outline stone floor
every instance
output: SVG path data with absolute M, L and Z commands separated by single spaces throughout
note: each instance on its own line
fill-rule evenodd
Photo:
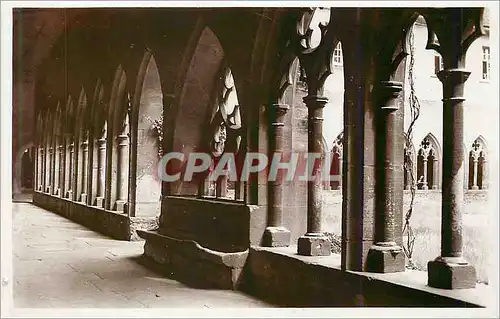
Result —
M 143 266 L 139 261 L 143 251 L 143 242 L 127 242 L 110 239 L 64 218 L 28 203 L 13 203 L 13 233 L 14 307 L 27 308 L 35 307 L 40 308 L 46 307 L 69 308 L 75 307 L 98 308 L 122 308 L 199 307 L 203 308 L 232 307 L 273 307 L 265 303 L 240 292 L 215 290 L 201 290 L 188 287 L 176 281 L 164 277 Z

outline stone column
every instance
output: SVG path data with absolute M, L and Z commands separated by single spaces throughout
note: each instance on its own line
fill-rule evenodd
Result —
M 422 190 L 428 190 L 428 173 L 427 175 L 428 169 L 428 154 L 429 153 L 425 152 L 423 154 L 423 171 Z
M 87 202 L 87 174 L 88 170 L 87 166 L 88 150 L 88 140 L 85 139 L 81 144 L 82 152 L 81 166 L 80 170 L 82 175 L 81 182 L 81 190 L 82 192 L 80 198 L 80 202 L 85 203 Z
M 44 149 L 43 147 L 39 147 L 38 162 L 38 176 L 37 180 L 38 186 L 37 184 L 38 190 L 39 191 L 43 191 L 43 187 L 44 181 L 43 183 L 44 175 L 43 163 L 44 153 Z
M 397 99 L 403 88 L 402 82 L 388 81 L 382 81 L 376 93 L 380 105 L 381 105 L 379 113 L 380 119 L 381 129 L 378 137 L 383 143 L 377 145 L 379 157 L 384 162 L 377 165 L 382 171 L 378 175 L 382 182 L 377 186 L 376 203 L 375 232 L 374 237 L 375 241 L 374 245 L 370 247 L 367 259 L 367 271 L 384 273 L 405 271 L 405 258 L 401 247 L 395 243 L 395 235 L 396 195 L 398 184 L 397 176 L 398 172 L 401 168 L 396 165 L 397 159 L 397 141 L 398 137 L 395 128 L 397 124 L 396 112 L 399 108 Z
M 433 178 L 432 189 L 437 190 L 439 185 L 439 163 L 436 155 L 434 155 L 433 160 Z
M 64 138 L 62 140 L 62 144 L 60 145 L 59 146 L 59 195 L 60 197 L 64 197 L 65 193 L 65 168 L 66 164 L 65 155 L 66 157 L 65 148 L 65 142 Z
M 310 256 L 323 256 L 330 255 L 330 243 L 328 239 L 321 230 L 322 198 L 322 182 L 321 180 L 322 160 L 317 158 L 317 165 L 314 165 L 313 171 L 309 175 L 314 177 L 312 181 L 308 181 L 307 208 L 307 233 L 298 239 L 298 254 Z M 308 110 L 308 152 L 314 154 L 322 154 L 322 137 L 323 109 L 328 101 L 326 97 L 314 95 L 309 95 L 303 98 Z
M 54 151 L 52 147 L 49 147 L 48 152 L 49 150 L 48 155 L 47 171 L 48 175 L 47 178 L 47 182 L 45 190 L 46 193 L 51 194 L 52 185 L 51 183 L 53 178 L 53 174 L 52 167 Z
M 339 178 L 337 190 L 342 190 L 342 185 L 343 167 L 343 155 L 341 151 L 339 154 Z
M 474 156 L 473 159 L 473 180 L 472 190 L 477 190 L 479 189 L 477 179 L 478 181 L 478 160 L 477 156 Z
M 73 189 L 72 190 L 73 186 L 72 180 L 73 174 L 74 151 L 74 142 L 72 142 L 68 145 L 69 153 L 68 169 L 67 182 L 67 187 L 66 198 L 67 198 L 71 200 L 72 199 Z
M 465 99 L 463 95 L 464 84 L 470 73 L 462 69 L 444 69 L 437 74 L 443 85 L 443 154 L 442 177 L 442 212 L 441 235 L 441 256 L 428 263 L 428 282 L 429 286 L 448 289 L 467 288 L 475 288 L 476 278 L 475 268 L 462 257 L 462 221 L 464 189 L 463 185 L 464 165 L 463 130 L 463 103 Z
M 263 236 L 263 246 L 272 247 L 286 247 L 290 245 L 290 239 L 291 233 L 283 224 L 283 196 L 284 178 L 281 170 L 276 176 L 276 181 L 268 181 L 268 223 Z M 271 134 L 269 157 L 270 162 L 275 155 L 279 155 L 282 159 L 283 145 L 285 137 L 283 132 L 284 124 L 284 118 L 290 107 L 285 104 L 273 104 L 270 109 L 271 115 L 273 119 L 271 126 L 273 130 Z
M 54 194 L 58 196 L 60 195 L 60 190 L 61 186 L 60 181 L 61 172 L 62 154 L 62 145 L 57 145 L 57 155 L 55 155 L 55 167 L 54 172 L 55 170 L 54 187 Z
M 125 191 L 125 184 L 127 180 L 127 166 L 128 164 L 125 159 L 126 154 L 128 154 L 128 136 L 124 131 L 121 134 L 117 136 L 117 163 L 116 186 L 116 201 L 114 207 L 116 211 L 124 212 L 125 207 L 126 203 Z
M 95 206 L 102 208 L 104 207 L 104 188 L 105 176 L 104 171 L 106 166 L 105 162 L 106 158 L 106 140 L 105 136 L 97 140 L 97 148 L 98 146 L 97 155 L 97 176 L 96 195 Z
M 488 189 L 488 165 L 487 161 L 483 156 L 482 167 L 482 180 L 481 189 L 486 190 L 484 189 Z
M 223 171 L 223 175 L 219 176 L 216 182 L 216 187 L 215 192 L 216 198 L 224 198 L 227 196 L 228 178 L 228 172 L 229 171 L 225 170 Z

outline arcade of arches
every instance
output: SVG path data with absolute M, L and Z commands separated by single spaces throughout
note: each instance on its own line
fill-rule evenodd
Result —
M 226 289 L 241 289 L 274 302 L 287 305 L 444 305 L 463 306 L 480 305 L 473 299 L 474 289 L 463 289 L 464 298 L 444 294 L 445 289 L 473 288 L 476 284 L 475 266 L 463 258 L 461 223 L 464 189 L 486 189 L 488 182 L 486 141 L 480 135 L 472 145 L 463 145 L 463 89 L 469 75 L 464 62 L 468 47 L 484 33 L 481 8 L 290 8 L 144 9 L 65 9 L 62 29 L 39 39 L 38 50 L 46 44 L 33 68 L 33 149 L 28 152 L 34 163 L 34 181 L 23 181 L 23 187 L 34 187 L 33 203 L 120 240 L 145 240 L 144 256 L 177 274 L 178 279 Z M 340 181 L 331 181 L 328 187 L 342 191 L 342 230 L 339 254 L 331 254 L 331 241 L 322 233 L 321 182 L 269 181 L 261 174 L 251 174 L 249 181 L 234 181 L 223 175 L 213 182 L 204 174 L 196 175 L 191 181 L 159 182 L 155 167 L 163 154 L 202 152 L 210 154 L 216 164 L 224 152 L 234 153 L 238 165 L 249 151 L 267 154 L 296 151 L 323 152 L 323 117 L 329 117 L 323 84 L 329 75 L 334 76 L 341 58 L 343 63 L 343 88 L 334 94 L 343 98 L 342 115 L 332 115 L 344 127 L 333 143 L 331 172 L 343 176 Z M 420 14 L 430 27 L 427 48 L 441 53 L 444 67 L 437 75 L 442 83 L 443 120 L 447 125 L 440 144 L 431 133 L 407 150 L 403 129 L 404 113 L 400 107 L 408 48 L 407 32 Z M 417 189 L 442 189 L 441 254 L 429 262 L 426 281 L 419 287 L 405 283 L 405 257 L 403 251 L 403 190 L 412 185 L 404 161 L 413 162 Z M 20 17 L 36 16 L 36 10 L 24 9 L 14 13 Z M 182 169 L 183 162 L 171 160 L 172 169 Z

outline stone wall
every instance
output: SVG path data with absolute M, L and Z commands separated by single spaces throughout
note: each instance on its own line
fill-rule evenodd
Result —
M 244 281 L 242 286 L 244 291 L 274 304 L 287 307 L 438 307 L 481 307 L 480 297 L 476 294 L 463 294 L 461 299 L 458 294 L 448 294 L 440 289 L 429 288 L 425 282 L 416 284 L 419 272 L 410 272 L 391 274 L 375 274 L 340 270 L 340 255 L 325 257 L 306 257 L 296 255 L 292 248 L 273 249 L 257 247 L 251 247 L 245 268 Z
M 140 240 L 136 233 L 136 229 L 153 229 L 157 227 L 156 218 L 131 218 L 125 214 L 102 209 L 94 206 L 90 206 L 80 203 L 71 201 L 67 199 L 51 196 L 47 194 L 35 191 L 33 194 L 33 203 L 38 206 L 51 211 L 89 228 L 103 234 L 119 240 Z

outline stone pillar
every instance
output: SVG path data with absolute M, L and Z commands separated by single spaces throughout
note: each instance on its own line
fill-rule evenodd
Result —
M 62 145 L 57 145 L 57 152 L 55 168 L 55 179 L 54 194 L 58 196 L 60 195 L 60 191 L 61 185 L 60 181 L 61 173 L 62 153 L 63 148 Z
M 428 154 L 424 152 L 423 155 L 423 171 L 422 190 L 428 190 L 428 173 L 427 175 L 428 169 Z
M 481 189 L 486 190 L 484 189 L 488 189 L 488 168 L 487 162 L 486 158 L 483 157 L 482 166 L 482 182 Z
M 68 164 L 67 187 L 66 198 L 70 199 L 71 200 L 72 199 L 73 189 L 72 190 L 73 186 L 72 180 L 73 174 L 74 152 L 74 143 L 72 142 L 68 145 L 69 153 L 68 151 L 69 159 Z
M 321 180 L 322 160 L 318 158 L 313 170 L 309 175 L 314 177 L 312 181 L 308 181 L 307 208 L 307 233 L 298 239 L 298 254 L 310 256 L 323 256 L 330 255 L 330 243 L 328 239 L 321 230 L 322 198 L 322 186 L 323 184 Z M 321 154 L 322 159 L 322 137 L 323 109 L 328 101 L 326 97 L 314 95 L 309 95 L 303 98 L 308 110 L 308 152 L 314 154 Z
M 439 164 L 436 154 L 433 158 L 433 176 L 432 189 L 437 190 L 439 185 Z
M 283 224 L 283 200 L 284 174 L 277 173 L 275 181 L 268 181 L 268 223 L 263 236 L 263 246 L 272 247 L 286 247 L 290 245 L 290 239 L 291 233 Z M 271 126 L 273 130 L 270 135 L 271 137 L 269 153 L 269 162 L 274 156 L 279 155 L 282 159 L 283 145 L 285 137 L 283 132 L 284 124 L 284 118 L 290 107 L 285 104 L 273 104 L 270 110 L 273 119 Z
M 226 170 L 224 170 L 222 175 L 218 177 L 217 181 L 216 182 L 216 187 L 215 192 L 216 198 L 224 198 L 227 196 L 228 178 L 228 171 Z
M 65 168 L 66 164 L 65 155 L 66 157 L 65 148 L 65 142 L 64 138 L 62 140 L 62 144 L 60 145 L 59 146 L 59 195 L 60 197 L 64 197 L 65 193 Z
M 339 154 L 339 178 L 337 190 L 342 190 L 342 185 L 343 167 L 343 155 L 341 151 Z
M 475 287 L 476 279 L 475 269 L 462 257 L 462 221 L 464 189 L 463 185 L 464 165 L 463 130 L 463 103 L 465 99 L 463 95 L 464 84 L 470 73 L 462 69 L 447 69 L 438 72 L 437 76 L 443 84 L 443 154 L 442 177 L 442 212 L 441 235 L 441 256 L 428 263 L 428 282 L 429 286 L 448 289 L 469 288 Z
M 474 156 L 473 159 L 473 177 L 472 182 L 473 180 L 472 190 L 477 190 L 479 189 L 478 184 L 478 160 L 477 156 Z
M 107 138 L 103 137 L 97 140 L 97 148 L 98 146 L 97 153 L 97 176 L 96 195 L 95 206 L 102 208 L 104 207 L 104 188 L 105 176 L 104 171 L 106 166 L 105 162 L 106 158 L 106 139 Z
M 37 161 L 38 168 L 38 172 L 37 183 L 38 183 L 37 187 L 38 191 L 43 191 L 43 180 L 44 172 L 43 165 L 44 151 L 43 147 L 39 147 L 38 162 Z
M 48 152 L 47 175 L 47 182 L 45 190 L 46 193 L 51 194 L 53 174 L 52 167 L 54 151 L 52 147 L 49 147 Z
M 88 150 L 88 140 L 84 140 L 81 144 L 82 152 L 81 166 L 80 170 L 82 175 L 81 182 L 81 188 L 82 192 L 80 198 L 80 202 L 85 203 L 87 202 L 87 174 L 88 170 L 87 166 Z
M 125 207 L 126 203 L 125 190 L 126 189 L 125 184 L 127 180 L 127 164 L 125 157 L 128 152 L 128 135 L 123 132 L 117 136 L 117 163 L 116 186 L 116 201 L 114 206 L 114 210 L 124 212 Z
M 396 112 L 399 108 L 397 99 L 403 88 L 402 82 L 388 81 L 382 81 L 376 93 L 379 99 L 381 107 L 379 112 L 380 118 L 381 130 L 378 137 L 383 143 L 377 145 L 379 157 L 384 162 L 377 166 L 384 172 L 380 172 L 378 176 L 382 182 L 377 186 L 376 203 L 375 234 L 374 233 L 375 244 L 369 248 L 367 260 L 367 271 L 383 273 L 404 271 L 405 267 L 405 258 L 401 247 L 395 243 L 395 233 L 396 195 L 398 184 L 397 175 L 400 168 L 395 164 L 397 161 L 397 141 L 398 137 L 395 128 L 397 124 Z

